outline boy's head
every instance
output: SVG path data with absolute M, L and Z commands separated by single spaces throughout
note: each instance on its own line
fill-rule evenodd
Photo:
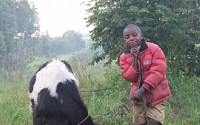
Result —
M 143 35 L 140 28 L 136 25 L 132 24 L 130 24 L 124 28 L 123 32 L 123 36 L 126 44 L 130 46 L 132 45 L 129 45 L 134 43 L 138 45 L 138 47 L 141 43 L 141 39 L 143 39 Z
M 134 24 L 130 24 L 128 25 L 124 28 L 123 32 L 124 34 L 125 29 L 129 28 L 133 28 L 137 30 L 141 35 L 142 33 L 140 28 L 138 28 L 140 27 Z

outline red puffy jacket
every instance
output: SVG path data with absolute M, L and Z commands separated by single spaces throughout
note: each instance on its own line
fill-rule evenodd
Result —
M 147 98 L 152 101 L 150 101 L 150 105 L 153 106 L 162 101 L 167 99 L 171 97 L 171 93 L 170 89 L 168 85 L 168 81 L 166 75 L 166 70 L 167 64 L 165 56 L 163 52 L 157 44 L 146 42 L 143 39 L 141 47 L 139 51 L 138 57 L 138 69 L 135 69 L 132 65 L 133 56 L 130 52 L 130 47 L 127 47 L 125 51 L 120 57 L 120 66 L 122 69 L 122 75 L 127 81 L 131 82 L 130 93 L 130 97 L 132 97 L 134 92 L 139 88 L 140 84 L 147 90 L 149 90 L 152 92 L 146 94 Z M 138 75 L 141 74 L 143 75 Z

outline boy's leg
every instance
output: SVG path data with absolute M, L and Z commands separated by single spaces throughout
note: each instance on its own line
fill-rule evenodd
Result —
M 149 119 L 149 125 L 160 125 L 162 124 L 158 121 L 154 119 L 150 118 Z M 147 123 L 146 125 L 148 125 Z
M 161 123 L 156 120 L 149 118 L 149 122 L 148 120 L 149 124 L 147 122 L 139 125 L 163 125 Z
M 147 116 L 149 120 L 148 120 L 150 125 L 162 125 L 164 120 L 165 114 L 165 106 L 164 102 L 161 102 L 156 105 L 152 107 L 151 106 L 147 106 Z M 144 114 L 145 114 L 144 105 L 145 104 L 135 104 L 133 107 L 133 114 L 134 112 L 133 123 L 135 125 L 148 125 Z
M 133 109 L 133 125 L 144 125 L 142 124 L 146 125 L 144 124 L 146 121 L 144 115 L 144 105 L 142 104 L 134 104 Z
M 149 125 L 146 123 L 142 123 L 144 124 L 139 124 L 142 125 Z
M 166 109 L 164 102 L 161 102 L 152 107 L 148 107 L 148 110 L 147 115 L 149 119 L 148 122 L 149 120 L 150 125 L 158 125 L 156 124 L 161 125 L 162 125 L 164 121 L 165 115 L 165 107 Z

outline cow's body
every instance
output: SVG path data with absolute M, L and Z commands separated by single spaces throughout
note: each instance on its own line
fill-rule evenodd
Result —
M 78 83 L 74 75 L 70 65 L 67 62 L 63 61 L 55 60 L 51 60 L 42 65 L 31 79 L 29 89 L 29 95 L 31 103 L 33 114 L 33 121 L 34 125 L 76 125 L 80 123 L 82 124 L 80 125 L 94 125 L 94 124 L 91 118 L 88 113 L 87 109 L 80 95 L 77 87 Z

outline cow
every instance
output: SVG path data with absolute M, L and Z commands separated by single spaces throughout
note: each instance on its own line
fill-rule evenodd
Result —
M 87 107 L 86 107 L 78 89 L 78 81 L 75 76 L 75 75 L 70 65 L 65 61 L 56 59 L 53 59 L 48 61 L 39 67 L 39 68 L 33 76 L 30 81 L 29 88 L 29 94 L 31 109 L 32 109 L 33 125 L 95 125 L 91 117 L 88 113 Z

